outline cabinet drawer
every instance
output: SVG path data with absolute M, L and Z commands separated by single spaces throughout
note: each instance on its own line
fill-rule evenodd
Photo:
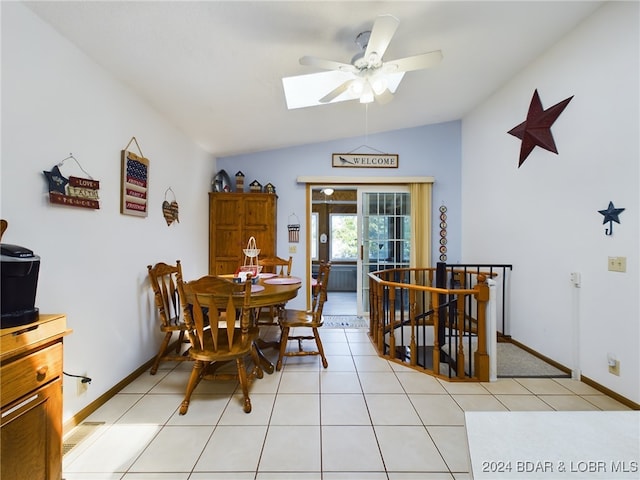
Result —
M 62 375 L 63 350 L 62 343 L 60 342 L 20 358 L 1 367 L 0 374 L 2 381 L 1 402 L 3 406 L 39 387 Z

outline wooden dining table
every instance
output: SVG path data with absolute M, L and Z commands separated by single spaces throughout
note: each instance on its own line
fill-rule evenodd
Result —
M 267 274 L 260 274 L 257 283 L 253 284 L 249 303 L 249 307 L 254 311 L 260 308 L 283 304 L 296 297 L 299 289 L 302 287 L 301 278 L 292 276 L 283 277 Z M 261 349 L 272 345 L 266 342 L 259 342 L 258 347 L 258 353 L 263 370 L 270 374 L 275 371 L 275 367 L 271 361 L 265 356 Z M 233 280 L 234 276 L 232 273 L 228 275 L 219 275 L 219 277 L 225 278 Z M 244 296 L 238 295 L 238 303 L 243 302 Z

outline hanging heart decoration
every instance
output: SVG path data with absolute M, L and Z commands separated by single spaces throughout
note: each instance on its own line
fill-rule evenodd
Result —
M 173 211 L 171 205 L 168 201 L 165 200 L 162 205 L 162 207 L 163 215 L 166 221 L 168 226 L 174 221 L 173 215 Z
M 171 202 L 170 206 L 173 218 L 173 220 L 174 220 L 179 223 L 179 216 L 178 218 L 179 208 L 178 204 L 176 201 L 172 201 L 174 202 Z
M 179 216 L 178 218 L 179 211 L 179 207 L 173 191 L 170 186 L 165 193 L 165 199 L 163 202 L 162 207 L 163 215 L 166 221 L 168 226 L 175 221 L 179 223 Z M 174 197 L 174 199 L 171 203 L 167 199 L 167 194 L 171 191 Z

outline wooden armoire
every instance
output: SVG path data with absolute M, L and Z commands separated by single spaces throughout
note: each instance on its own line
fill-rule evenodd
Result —
M 209 192 L 209 218 L 209 274 L 217 275 L 234 273 L 244 262 L 244 251 L 251 236 L 255 238 L 257 248 L 260 249 L 260 257 L 272 256 L 276 255 L 277 195 L 268 193 Z

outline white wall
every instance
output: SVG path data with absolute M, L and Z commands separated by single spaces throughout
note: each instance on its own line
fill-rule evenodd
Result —
M 84 395 L 77 396 L 76 380 L 64 379 L 64 420 L 69 418 L 155 355 L 161 336 L 156 322 L 153 301 L 147 281 L 147 264 L 182 259 L 186 278 L 191 278 L 208 273 L 208 210 L 207 195 L 215 168 L 214 160 L 166 122 L 154 111 L 21 4 L 2 1 L 2 144 L 1 215 L 10 223 L 2 242 L 27 246 L 42 258 L 36 304 L 42 313 L 65 313 L 73 333 L 65 339 L 65 372 L 90 375 L 93 381 Z M 50 205 L 48 198 L 48 185 L 42 171 L 48 171 L 72 152 L 85 170 L 100 183 L 100 210 Z M 136 137 L 145 156 L 150 159 L 149 214 L 145 219 L 119 214 L 120 153 L 132 136 Z M 161 206 L 169 186 L 175 193 L 180 208 L 179 222 L 168 227 L 162 215 Z M 61 168 L 63 175 L 86 177 L 70 159 Z
M 639 4 L 635 2 L 609 2 L 463 120 L 462 215 L 463 258 L 467 261 L 498 262 L 514 264 L 510 332 L 513 338 L 566 366 L 573 367 L 572 335 L 579 335 L 579 367 L 583 375 L 636 402 L 640 402 L 639 227 L 639 43 Z M 535 88 L 545 109 L 573 95 L 573 99 L 551 128 L 559 155 L 537 147 L 518 169 L 520 141 L 506 132 L 524 120 Z M 625 209 L 611 236 L 606 236 L 601 211 L 611 202 Z M 616 273 L 607 271 L 607 256 L 627 256 L 627 273 Z M 607 355 L 613 352 L 621 362 L 620 377 L 608 373 Z M 576 290 L 570 283 L 570 272 L 581 272 L 582 286 Z M 572 327 L 572 318 L 579 319 L 578 331 Z

